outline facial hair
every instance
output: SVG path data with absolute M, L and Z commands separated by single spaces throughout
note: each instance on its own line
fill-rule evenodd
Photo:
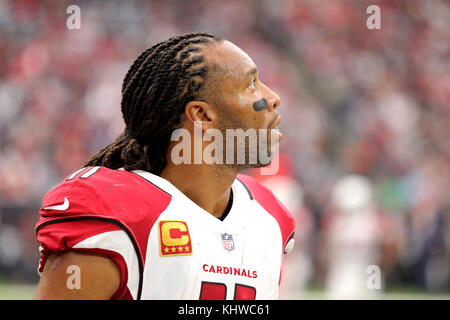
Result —
M 231 168 L 240 170 L 250 168 L 258 168 L 266 166 L 270 164 L 273 158 L 273 153 L 269 147 L 270 139 L 270 129 L 267 129 L 266 131 L 248 127 L 247 125 L 238 119 L 230 112 L 225 108 L 220 108 L 219 115 L 219 129 L 222 134 L 224 147 L 223 150 L 223 159 L 227 159 L 227 155 L 232 157 L 231 161 L 224 161 L 224 165 Z M 244 139 L 233 138 L 231 140 L 227 138 L 227 129 L 230 129 L 235 132 L 240 129 L 245 132 L 251 132 L 249 130 L 254 130 L 256 133 L 256 147 L 250 144 L 253 142 L 247 134 Z M 244 162 L 240 161 L 239 154 L 244 154 L 245 156 Z M 260 155 L 263 155 L 264 161 L 261 159 Z M 265 137 L 260 135 L 267 135 Z

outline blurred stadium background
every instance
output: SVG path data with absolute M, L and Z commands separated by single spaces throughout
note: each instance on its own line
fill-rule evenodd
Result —
M 284 138 L 280 153 L 280 170 L 277 176 L 261 177 L 294 213 L 297 219 L 296 246 L 286 262 L 286 274 L 281 297 L 287 299 L 366 298 L 420 299 L 435 298 L 450 299 L 450 24 L 450 3 L 444 0 L 414 1 L 349 0 L 153 1 L 67 1 L 2 0 L 0 4 L 0 299 L 30 299 L 37 283 L 38 247 L 35 238 L 34 227 L 43 194 L 67 175 L 80 168 L 89 157 L 123 130 L 120 108 L 122 79 L 131 63 L 142 50 L 171 36 L 192 31 L 206 31 L 222 35 L 248 52 L 258 66 L 261 78 L 281 96 Z M 81 7 L 81 30 L 68 30 L 66 9 L 71 3 Z M 366 8 L 372 4 L 381 7 L 381 30 L 368 30 Z M 368 266 L 378 266 L 381 277 L 381 289 L 367 290 Z

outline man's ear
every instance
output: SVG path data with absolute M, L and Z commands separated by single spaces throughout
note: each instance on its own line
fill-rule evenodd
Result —
M 208 103 L 203 101 L 190 101 L 185 108 L 185 112 L 186 120 L 191 123 L 194 124 L 196 121 L 201 123 L 202 129 L 204 131 L 216 127 L 216 122 L 218 117 L 214 107 Z

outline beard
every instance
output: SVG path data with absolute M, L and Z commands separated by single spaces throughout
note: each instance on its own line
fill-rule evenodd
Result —
M 240 170 L 244 169 L 265 167 L 271 163 L 274 156 L 271 146 L 272 139 L 270 129 L 262 130 L 249 127 L 244 123 L 238 119 L 232 114 L 222 109 L 219 113 L 221 119 L 219 129 L 222 135 L 224 144 L 223 153 L 224 164 L 226 167 Z

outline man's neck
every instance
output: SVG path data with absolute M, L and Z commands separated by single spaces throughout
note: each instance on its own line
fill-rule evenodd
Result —
M 182 192 L 190 199 L 199 206 L 216 217 L 220 217 L 227 207 L 230 197 L 231 186 L 235 179 L 237 174 L 237 169 L 228 167 L 220 167 L 216 165 L 175 165 L 169 162 L 165 169 L 161 172 L 160 176 L 170 182 Z

